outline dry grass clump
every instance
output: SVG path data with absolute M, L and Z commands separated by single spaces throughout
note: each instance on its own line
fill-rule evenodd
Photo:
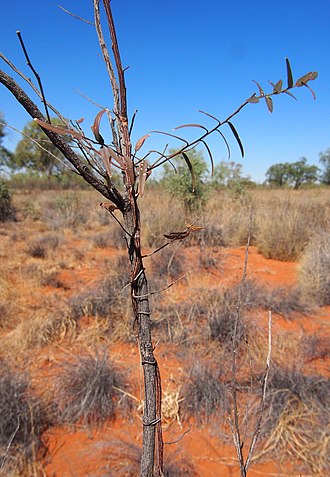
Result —
M 63 192 L 45 205 L 41 217 L 42 221 L 46 222 L 51 229 L 71 229 L 75 230 L 81 226 L 86 225 L 89 219 L 90 204 L 90 200 L 87 195 L 81 192 L 71 192 Z
M 127 307 L 126 293 L 122 292 L 125 286 L 129 283 L 129 279 L 126 273 L 114 266 L 114 270 L 118 269 L 117 272 L 111 272 L 110 276 L 104 279 L 91 289 L 76 295 L 71 299 L 69 304 L 70 308 L 70 314 L 75 321 L 84 316 L 107 317 L 123 316 Z
M 12 371 L 7 366 L 2 368 L 0 379 L 0 474 L 2 469 L 8 476 L 12 473 L 16 475 L 21 475 L 29 460 L 35 459 L 38 453 L 43 449 L 42 434 L 49 427 L 50 423 L 49 417 L 44 407 L 39 399 L 31 394 L 29 387 L 29 377 L 25 374 L 16 373 Z
M 92 240 L 94 246 L 98 248 L 107 248 L 111 247 L 116 248 L 123 248 L 126 244 L 125 240 L 124 233 L 120 227 L 116 225 L 112 227 L 106 232 L 101 232 L 97 234 L 93 235 Z
M 182 418 L 187 419 L 190 417 L 194 417 L 198 423 L 209 422 L 211 418 L 213 419 L 215 414 L 219 417 L 228 411 L 229 407 L 229 398 L 228 387 L 224 381 L 222 370 L 218 367 L 212 369 L 209 363 L 203 363 L 197 360 L 190 369 L 188 373 L 188 379 L 182 387 L 181 394 L 184 398 L 181 403 L 180 409 Z
M 41 258 L 43 259 L 47 257 L 49 250 L 53 250 L 57 248 L 60 242 L 59 236 L 55 235 L 47 235 L 31 242 L 26 251 L 29 255 L 35 258 Z
M 81 422 L 88 425 L 99 424 L 109 419 L 114 420 L 117 410 L 121 410 L 127 417 L 132 409 L 132 401 L 120 390 L 126 387 L 123 375 L 119 373 L 105 351 L 96 350 L 87 355 L 77 356 L 69 356 L 65 362 L 61 363 L 59 372 L 54 381 L 54 395 L 55 399 L 54 403 L 57 409 L 57 420 L 62 423 L 74 423 Z
M 319 359 L 326 359 L 330 358 L 330 342 L 328 336 L 322 336 L 310 335 L 302 338 L 300 343 L 300 347 L 303 352 L 303 356 L 307 361 L 311 361 Z
M 122 440 L 114 440 L 112 441 L 101 441 L 96 443 L 92 448 L 93 453 L 101 451 L 105 456 L 107 463 L 96 473 L 97 477 L 136 477 L 140 472 L 141 450 L 136 444 L 130 442 L 126 442 Z M 164 471 L 163 473 L 164 477 L 197 477 L 197 474 L 191 461 L 187 459 L 184 455 L 170 452 L 168 456 L 165 448 Z
M 311 241 L 303 254 L 299 269 L 298 280 L 300 288 L 307 298 L 320 306 L 330 305 L 330 231 L 325 231 L 314 235 Z
M 300 258 L 315 231 L 325 229 L 329 226 L 329 214 L 327 210 L 330 204 L 327 196 L 320 198 L 302 194 L 295 195 L 292 191 L 290 193 L 279 195 L 274 195 L 271 202 L 271 195 L 266 196 L 265 201 L 261 198 L 260 202 L 256 207 L 256 216 L 255 239 L 258 250 L 267 258 L 289 261 L 294 261 Z
M 160 279 L 164 279 L 166 277 L 176 279 L 185 272 L 184 263 L 184 257 L 182 252 L 180 248 L 176 247 L 167 247 L 151 257 L 152 269 L 152 284 L 154 281 L 159 282 Z
M 274 366 L 270 375 L 261 430 L 261 437 L 263 441 L 263 449 L 260 453 L 259 457 L 272 453 L 281 461 L 290 458 L 302 463 L 304 468 L 318 475 L 323 475 L 330 463 L 329 453 L 330 437 L 326 430 L 330 422 L 330 381 L 321 376 L 305 376 L 299 370 L 292 368 L 288 370 Z
M 22 353 L 28 353 L 34 348 L 47 346 L 51 343 L 62 340 L 68 337 L 75 337 L 77 330 L 76 322 L 63 310 L 56 313 L 40 313 L 35 315 L 31 318 L 26 318 L 3 338 L 2 345 L 8 355 L 15 357 Z

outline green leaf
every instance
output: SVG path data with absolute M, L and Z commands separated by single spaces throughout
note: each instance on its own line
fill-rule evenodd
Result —
M 259 90 L 260 96 L 264 96 L 264 92 L 262 88 L 257 81 L 253 80 L 252 80 L 257 86 Z
M 298 87 L 300 87 L 304 85 L 309 81 L 314 80 L 317 78 L 318 74 L 317 72 L 309 72 L 301 77 L 297 80 L 295 85 Z
M 286 58 L 287 77 L 287 82 L 288 88 L 292 88 L 293 86 L 293 77 L 291 68 L 290 63 L 288 58 Z
M 191 162 L 188 156 L 185 152 L 183 152 L 181 153 L 189 169 L 192 179 L 192 189 L 193 193 L 195 191 L 196 181 L 194 170 Z
M 227 121 L 228 125 L 229 125 L 232 132 L 239 146 L 241 153 L 242 157 L 244 157 L 244 150 L 243 145 L 237 131 L 234 126 L 230 121 Z
M 283 85 L 283 81 L 280 79 L 274 86 L 274 93 L 278 94 L 282 89 Z
M 255 95 L 257 94 L 255 92 L 251 97 L 247 99 L 247 102 L 252 103 L 257 103 L 259 102 L 259 98 Z
M 266 103 L 269 111 L 271 114 L 273 111 L 273 102 L 271 97 L 267 96 L 265 96 Z

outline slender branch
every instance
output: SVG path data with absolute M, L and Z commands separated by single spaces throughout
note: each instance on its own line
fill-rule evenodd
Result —
M 27 64 L 30 68 L 35 76 L 37 80 L 42 98 L 42 102 L 44 103 L 46 115 L 49 123 L 51 123 L 51 121 L 47 105 L 41 80 L 40 76 L 37 72 L 33 66 L 31 62 L 27 51 L 20 31 L 16 32 L 25 56 Z
M 116 31 L 110 6 L 110 0 L 103 0 L 103 2 L 107 16 L 109 28 L 112 44 L 112 48 L 114 55 L 118 75 L 120 92 L 120 103 L 121 107 L 120 111 L 122 119 L 125 120 L 127 119 L 127 111 L 126 88 L 125 84 L 124 71 L 122 65 L 118 44 L 117 38 Z
M 137 295 L 139 296 L 133 295 L 134 300 L 135 299 L 146 298 L 155 294 L 161 293 L 161 292 L 165 291 L 170 288 L 175 284 L 187 276 L 187 273 L 185 273 L 176 280 L 170 283 L 170 284 L 163 288 L 159 290 L 147 293 L 148 294 L 141 295 Z
M 114 104 L 114 111 L 116 115 L 119 114 L 120 109 L 119 88 L 117 82 L 116 76 L 114 70 L 106 44 L 101 26 L 100 12 L 99 5 L 100 0 L 94 0 L 94 11 L 96 30 L 99 42 L 108 73 L 110 81 L 113 94 Z
M 14 71 L 23 79 L 24 79 L 42 101 L 42 96 L 40 92 L 28 77 L 25 76 L 22 71 L 17 68 L 7 57 L 0 52 L 0 58 L 7 63 L 10 68 Z M 61 114 L 52 104 L 47 101 L 46 102 L 47 106 L 53 111 L 64 124 L 67 124 L 67 121 Z
M 7 127 L 12 130 L 21 134 L 34 143 L 41 149 L 57 160 L 66 168 L 71 172 L 75 172 L 64 162 L 57 156 L 55 155 L 40 144 L 40 142 L 36 140 L 26 133 L 12 126 L 0 121 L 0 124 Z
M 60 5 L 57 5 L 58 7 L 66 13 L 73 17 L 73 18 L 78 19 L 78 20 L 95 27 L 95 25 L 94 23 L 79 16 L 75 14 L 74 14 Z
M 266 367 L 263 382 L 260 399 L 259 408 L 257 412 L 258 416 L 255 429 L 246 461 L 245 466 L 245 472 L 247 473 L 251 460 L 252 459 L 257 441 L 260 434 L 261 423 L 265 404 L 266 394 L 270 365 L 271 356 L 272 348 L 272 314 L 269 310 L 268 327 L 268 353 L 266 361 Z

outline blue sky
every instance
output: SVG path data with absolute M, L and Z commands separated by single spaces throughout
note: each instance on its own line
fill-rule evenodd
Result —
M 134 135 L 134 140 L 154 129 L 168 131 L 178 125 L 189 122 L 211 123 L 197 111 L 201 109 L 223 120 L 257 89 L 252 79 L 257 80 L 269 92 L 271 88 L 268 82 L 286 78 L 285 57 L 289 57 L 295 79 L 310 71 L 318 71 L 320 77 L 311 85 L 318 95 L 315 102 L 307 88 L 295 89 L 298 102 L 285 95 L 274 98 L 274 111 L 271 115 L 264 104 L 249 105 L 233 121 L 244 144 L 246 155 L 242 160 L 236 143 L 228 132 L 232 149 L 232 160 L 243 163 L 243 172 L 261 183 L 269 166 L 277 162 L 293 162 L 305 156 L 310 164 L 318 164 L 319 153 L 330 147 L 330 4 L 329 0 L 271 0 L 238 0 L 231 2 L 216 0 L 169 0 L 165 1 L 145 0 L 111 0 L 124 66 L 129 66 L 126 75 L 129 111 L 138 110 Z M 20 29 L 33 64 L 41 76 L 47 99 L 67 117 L 74 119 L 84 117 L 87 133 L 98 109 L 79 95 L 76 88 L 106 107 L 112 107 L 111 91 L 93 27 L 74 19 L 58 8 L 57 3 L 81 17 L 93 20 L 92 0 L 79 1 L 67 0 L 35 0 L 31 2 L 18 0 L 3 7 L 0 22 L 0 50 L 29 77 L 31 72 L 26 65 L 15 32 Z M 30 117 L 0 84 L 0 108 L 9 124 L 21 130 Z M 226 160 L 226 148 L 215 136 L 209 141 L 216 161 Z M 164 137 L 153 134 L 148 141 L 150 148 L 161 148 L 166 141 Z M 20 136 L 10 131 L 4 145 L 13 151 Z M 2 68 L 10 75 L 17 77 L 0 59 Z

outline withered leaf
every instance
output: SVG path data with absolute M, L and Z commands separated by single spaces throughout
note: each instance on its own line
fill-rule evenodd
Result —
M 100 130 L 100 122 L 103 115 L 106 111 L 106 109 L 103 109 L 97 114 L 94 120 L 94 122 L 91 128 L 96 140 L 99 144 L 104 145 L 104 140 L 100 133 L 99 128 Z
M 266 103 L 269 111 L 271 114 L 273 111 L 273 101 L 271 97 L 267 96 L 265 96 Z
M 75 138 L 80 139 L 82 139 L 82 137 L 81 133 L 80 133 L 74 129 L 59 126 L 55 126 L 48 123 L 46 123 L 42 121 L 37 118 L 34 118 L 34 121 L 40 126 L 45 129 L 58 134 L 63 135 L 70 135 Z
M 81 124 L 84 120 L 84 117 L 81 118 L 77 120 L 76 121 L 77 124 Z
M 204 227 L 202 226 L 195 225 L 186 223 L 186 225 L 187 229 L 188 229 L 193 232 L 195 231 L 199 231 L 204 230 Z
M 191 233 L 188 231 L 185 231 L 181 232 L 172 232 L 168 234 L 164 234 L 164 237 L 170 240 L 178 240 L 186 238 Z
M 137 142 L 135 146 L 135 152 L 138 152 L 140 150 L 144 143 L 147 138 L 150 137 L 150 134 L 145 134 L 147 135 L 142 136 Z
M 111 171 L 111 166 L 110 168 L 111 163 L 110 159 L 111 155 L 109 152 L 109 150 L 110 148 L 105 147 L 101 147 L 100 151 L 99 152 L 100 155 L 105 168 L 108 175 L 111 179 L 112 174 Z
M 202 125 L 197 123 L 187 123 L 189 124 L 184 124 L 176 127 L 172 130 L 177 130 L 183 128 L 192 127 L 196 127 L 206 130 L 208 129 L 206 128 Z
M 99 205 L 103 208 L 110 212 L 113 212 L 119 208 L 114 204 L 110 202 L 101 202 Z
M 293 86 L 293 77 L 290 63 L 288 58 L 286 58 L 286 62 L 287 76 L 287 86 L 288 88 L 292 88 Z
M 148 166 L 148 162 L 145 160 L 143 160 L 139 168 L 139 192 L 141 196 L 143 196 L 145 188 L 146 180 L 148 176 L 147 171 Z

